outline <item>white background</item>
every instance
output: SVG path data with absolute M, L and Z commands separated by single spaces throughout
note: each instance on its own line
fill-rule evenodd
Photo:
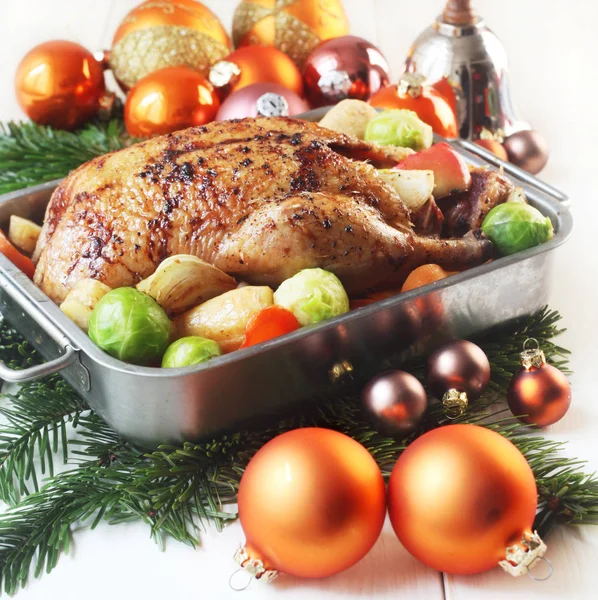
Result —
M 598 6 L 593 0 L 476 0 L 475 5 L 506 46 L 511 58 L 512 91 L 522 113 L 547 139 L 553 155 L 541 177 L 571 195 L 576 226 L 572 241 L 558 251 L 554 263 L 551 305 L 563 313 L 568 330 L 561 342 L 573 350 L 573 405 L 567 417 L 547 431 L 548 437 L 569 442 L 564 452 L 590 460 L 589 470 L 598 469 L 598 412 L 596 372 L 598 329 L 598 255 L 595 244 L 598 237 L 598 196 L 596 192 L 598 121 L 598 44 L 597 40 Z M 18 594 L 23 600 L 134 598 L 155 599 L 183 597 L 215 600 L 231 598 L 324 599 L 350 598 L 487 600 L 493 598 L 594 599 L 598 593 L 598 528 L 585 527 L 556 530 L 548 539 L 550 557 L 556 573 L 547 583 L 534 583 L 526 578 L 514 580 L 500 570 L 473 577 L 445 577 L 420 565 L 402 549 L 388 525 L 374 549 L 362 562 L 345 573 L 323 581 L 300 581 L 285 576 L 269 586 L 257 582 L 241 595 L 228 590 L 228 577 L 236 567 L 231 556 L 243 537 L 239 525 L 230 526 L 223 534 L 208 531 L 196 551 L 171 541 L 163 554 L 152 542 L 145 525 L 101 526 L 95 532 L 75 531 L 72 556 L 62 558 L 57 569 Z M 14 99 L 13 78 L 17 62 L 33 45 L 51 39 L 72 39 L 94 50 L 108 47 L 118 22 L 138 0 L 0 0 L 0 120 L 23 118 Z M 353 32 L 378 44 L 391 63 L 395 77 L 402 72 L 401 67 L 411 40 L 441 11 L 442 0 L 345 0 Z M 229 28 L 236 0 L 207 0 L 208 4 Z

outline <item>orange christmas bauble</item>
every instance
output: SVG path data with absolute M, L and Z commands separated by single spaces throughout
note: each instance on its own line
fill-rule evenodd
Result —
M 126 90 L 142 78 L 155 71 L 167 67 L 185 66 L 196 69 L 207 78 L 210 66 L 231 52 L 231 43 L 226 31 L 216 16 L 203 4 L 194 0 L 147 0 L 130 11 L 121 23 L 114 36 L 110 56 L 110 64 L 116 78 Z
M 369 100 L 370 105 L 378 108 L 395 109 L 407 109 L 416 112 L 421 120 L 430 125 L 436 134 L 449 138 L 458 138 L 458 129 L 456 117 L 450 102 L 433 87 L 425 86 L 423 76 L 411 73 L 406 73 L 401 78 L 398 85 L 393 85 L 382 89 Z
M 81 125 L 96 113 L 105 90 L 103 67 L 86 48 L 71 41 L 51 41 L 36 46 L 24 57 L 18 67 L 15 79 L 16 94 L 19 104 L 28 117 L 38 124 L 48 125 L 61 129 L 73 129 Z
M 273 47 L 253 46 L 238 49 L 212 67 L 210 74 L 210 81 L 218 89 L 222 90 L 224 96 L 256 83 L 275 83 L 281 85 L 300 96 L 303 96 L 303 81 L 302 76 L 295 64 L 287 55 Z
M 305 60 L 310 53 L 321 41 L 348 34 L 349 26 L 346 14 L 341 0 L 243 0 L 236 9 L 233 22 L 233 39 L 236 47 L 252 45 L 274 46 L 289 55 L 298 66 L 302 67 Z
M 348 436 L 332 430 L 317 428 L 303 428 L 280 435 L 261 448 L 249 463 L 241 480 L 238 496 L 239 516 L 246 538 L 246 546 L 236 555 L 242 566 L 249 566 L 251 561 L 259 561 L 267 578 L 282 572 L 305 578 L 322 578 L 341 572 L 358 562 L 371 548 L 379 536 L 385 519 L 385 486 L 379 467 L 366 449 Z
M 431 568 L 451 574 L 472 574 L 489 570 L 506 559 L 508 547 L 525 547 L 521 540 L 531 538 L 537 503 L 537 490 L 533 473 L 524 457 L 512 443 L 497 433 L 482 427 L 471 425 L 448 425 L 428 432 L 410 444 L 397 461 L 389 481 L 388 496 L 389 515 L 394 529 L 401 542 L 410 553 Z
M 170 67 L 152 73 L 137 83 L 128 95 L 125 107 L 125 124 L 129 134 L 136 137 L 147 137 L 169 133 L 189 127 L 202 125 L 214 120 L 220 105 L 217 95 L 208 81 L 197 72 L 187 67 Z

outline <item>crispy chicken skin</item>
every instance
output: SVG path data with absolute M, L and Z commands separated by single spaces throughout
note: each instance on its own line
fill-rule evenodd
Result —
M 455 241 L 415 235 L 407 209 L 393 190 L 378 175 L 376 168 L 391 167 L 411 150 L 375 146 L 299 120 L 258 118 L 216 123 L 153 139 L 93 160 L 78 168 L 57 188 L 50 202 L 34 257 L 37 264 L 34 282 L 56 302 L 61 302 L 75 283 L 84 278 L 96 278 L 111 287 L 133 285 L 152 274 L 163 259 L 174 254 L 193 254 L 245 282 L 275 286 L 305 267 L 320 267 L 337 273 L 351 295 L 370 289 L 400 284 L 410 270 L 425 262 L 435 262 L 453 270 L 484 262 L 490 256 L 491 244 L 472 235 Z

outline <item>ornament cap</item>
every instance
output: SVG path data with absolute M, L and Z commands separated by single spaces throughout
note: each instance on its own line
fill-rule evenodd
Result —
M 538 560 L 543 557 L 547 549 L 547 547 L 536 531 L 532 533 L 528 532 L 524 533 L 520 543 L 507 547 L 505 560 L 500 561 L 499 564 L 506 572 L 515 577 L 528 574 Z
M 330 98 L 340 101 L 348 98 L 353 84 L 352 83 L 351 78 L 348 72 L 340 70 L 333 70 L 323 74 L 318 81 L 318 86 L 323 94 Z
M 454 389 L 449 389 L 444 395 L 442 401 L 447 418 L 453 420 L 458 418 L 466 412 L 468 405 L 467 393 Z
M 224 60 L 222 60 L 212 66 L 209 73 L 209 81 L 215 88 L 219 89 L 224 88 L 229 85 L 234 85 L 240 76 L 241 74 L 241 68 L 236 63 Z
M 540 349 L 539 344 L 535 339 L 532 338 L 525 341 L 523 346 L 523 350 L 520 354 L 520 361 L 522 366 L 527 370 L 531 369 L 532 367 L 536 368 L 540 368 L 546 364 L 546 360 L 544 352 Z M 536 347 L 528 349 L 526 346 L 531 343 L 535 343 Z
M 258 116 L 269 117 L 287 117 L 290 113 L 289 103 L 284 96 L 272 92 L 268 92 L 257 98 L 257 110 Z
M 266 568 L 262 560 L 249 557 L 246 546 L 240 546 L 235 553 L 234 558 L 240 566 L 250 574 L 257 579 L 264 579 L 266 583 L 272 582 L 278 575 L 278 571 Z
M 400 77 L 398 84 L 398 91 L 400 96 L 404 96 L 408 95 L 413 98 L 417 98 L 421 96 L 423 92 L 424 85 L 426 81 L 426 77 L 420 73 L 414 72 L 406 72 Z

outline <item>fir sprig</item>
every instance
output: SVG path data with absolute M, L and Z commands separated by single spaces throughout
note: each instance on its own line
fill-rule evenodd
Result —
M 76 132 L 66 132 L 29 122 L 0 124 L 0 194 L 39 184 L 64 177 L 71 171 L 94 157 L 120 149 L 134 141 L 126 134 L 122 120 L 113 119 L 107 122 L 92 122 Z
M 2 410 L 11 411 L 12 427 L 22 426 L 22 431 L 0 437 L 0 454 L 16 465 L 4 479 L 5 493 L 12 499 L 20 492 L 19 472 L 27 473 L 31 459 L 53 446 L 52 431 L 71 416 L 77 438 L 66 443 L 74 468 L 50 478 L 43 488 L 26 496 L 19 505 L 0 517 L 0 583 L 9 594 L 24 585 L 33 569 L 35 576 L 54 567 L 61 553 L 68 550 L 70 526 L 83 521 L 94 528 L 102 519 L 113 524 L 137 519 L 146 522 L 158 542 L 168 535 L 192 546 L 198 542 L 200 522 L 208 519 L 219 526 L 236 516 L 225 508 L 235 503 L 239 483 L 247 463 L 263 444 L 284 431 L 303 426 L 325 426 L 347 433 L 370 450 L 387 477 L 398 456 L 409 441 L 381 435 L 360 408 L 358 389 L 345 388 L 344 392 L 306 404 L 289 415 L 271 415 L 261 429 L 247 429 L 200 443 L 165 446 L 148 455 L 129 446 L 94 413 L 86 409 L 65 384 L 53 380 L 31 385 L 9 398 L 11 404 Z M 552 338 L 559 333 L 559 314 L 545 310 L 536 315 L 487 334 L 476 340 L 489 356 L 493 369 L 493 384 L 485 396 L 474 404 L 461 421 L 483 424 L 510 438 L 526 456 L 537 478 L 540 510 L 536 525 L 544 533 L 556 523 L 592 523 L 598 521 L 598 481 L 581 471 L 582 462 L 561 457 L 561 445 L 530 434 L 530 430 L 511 418 L 496 421 L 496 401 L 504 397 L 507 382 L 519 366 L 518 355 L 526 338 L 536 337 L 552 363 L 567 368 L 567 351 L 553 344 Z M 0 358 L 16 364 L 35 360 L 31 348 L 22 344 L 11 330 L 1 329 L 6 336 L 0 347 Z M 445 421 L 440 402 L 434 402 L 419 432 L 442 425 Z M 420 359 L 403 367 L 422 377 L 423 365 Z M 42 434 L 27 434 L 29 422 Z M 50 397 L 48 411 L 39 408 Z M 64 439 L 58 435 L 58 450 L 62 449 Z M 490 426 L 487 417 L 495 411 Z

